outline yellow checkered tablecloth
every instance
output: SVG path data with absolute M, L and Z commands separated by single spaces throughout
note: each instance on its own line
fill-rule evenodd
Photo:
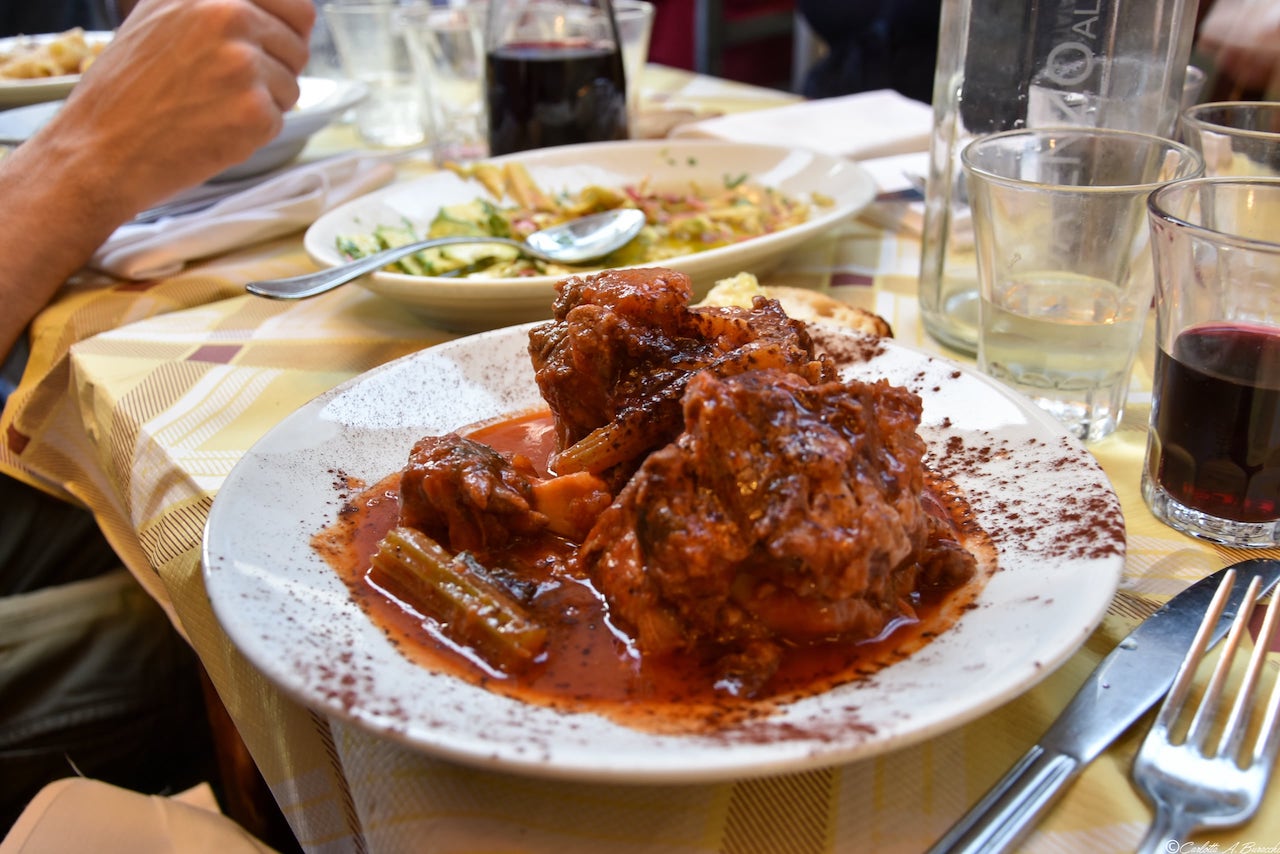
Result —
M 1128 553 L 1121 590 L 1102 624 L 1067 663 L 1023 695 L 968 725 L 876 759 L 804 773 L 710 785 L 634 786 L 550 781 L 479 770 L 422 755 L 309 710 L 286 697 L 247 663 L 217 625 L 204 589 L 198 561 L 204 520 L 221 481 L 244 452 L 285 415 L 328 388 L 384 362 L 453 337 L 421 323 L 393 304 L 355 287 L 294 304 L 243 296 L 242 285 L 251 279 L 293 274 L 311 269 L 297 235 L 219 257 L 165 280 L 130 285 L 88 275 L 75 283 L 32 325 L 33 354 L 27 375 L 0 421 L 0 468 L 89 505 L 135 576 L 167 608 L 198 654 L 299 840 L 308 851 L 753 852 L 913 852 L 925 849 L 1041 735 L 1100 659 L 1149 611 L 1191 582 L 1235 560 L 1253 556 L 1280 557 L 1280 550 L 1249 552 L 1218 548 L 1177 534 L 1151 518 L 1137 490 L 1145 439 L 1150 364 L 1140 364 L 1125 421 L 1115 435 L 1091 447 L 1119 494 L 1128 526 Z M 765 282 L 815 287 L 886 316 L 900 340 L 937 351 L 922 333 L 915 302 L 916 243 L 856 221 L 790 256 Z M 1151 817 L 1127 776 L 1141 733 L 1135 729 L 1088 769 L 1026 844 L 1026 851 L 1132 851 Z M 1257 820 L 1239 831 L 1195 837 L 1221 851 L 1280 847 L 1280 790 L 1275 790 Z

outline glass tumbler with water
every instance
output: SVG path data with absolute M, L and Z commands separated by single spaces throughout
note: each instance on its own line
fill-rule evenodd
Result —
M 1182 114 L 1181 130 L 1186 142 L 1203 154 L 1207 176 L 1237 176 L 1280 177 L 1280 102 L 1256 102 L 1215 102 L 1198 104 L 1188 108 Z
M 346 75 L 367 84 L 369 94 L 356 108 L 356 127 L 362 138 L 372 145 L 398 147 L 419 144 L 425 137 L 421 99 L 402 32 L 404 6 L 382 2 L 325 2 L 321 8 Z
M 1133 363 L 1150 308 L 1154 284 L 1145 205 L 1149 194 L 1167 182 L 1202 175 L 1203 163 L 1197 152 L 1172 140 L 1133 132 L 1091 128 L 1049 128 L 1006 132 L 977 138 L 962 153 L 973 210 L 981 297 L 978 360 L 980 369 L 1022 392 L 1088 442 L 1110 435 L 1121 419 Z

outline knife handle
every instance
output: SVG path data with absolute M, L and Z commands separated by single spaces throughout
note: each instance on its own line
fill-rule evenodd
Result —
M 1034 824 L 1060 797 L 1066 785 L 1080 771 L 1081 763 L 1071 756 L 1036 745 L 966 814 L 929 850 L 929 854 L 985 854 L 1008 851 L 1022 839 Z

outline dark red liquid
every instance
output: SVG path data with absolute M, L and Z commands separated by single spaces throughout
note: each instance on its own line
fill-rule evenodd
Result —
M 1172 354 L 1158 349 L 1155 376 L 1157 402 L 1153 417 L 1156 445 L 1149 463 L 1149 473 L 1177 502 L 1220 518 L 1244 522 L 1264 522 L 1280 518 L 1280 331 L 1263 327 L 1213 324 L 1185 330 L 1175 341 Z
M 503 46 L 488 53 L 486 65 L 486 92 L 489 123 L 490 154 L 495 155 L 567 144 L 625 139 L 628 133 L 624 71 L 618 50 L 588 43 L 521 43 Z

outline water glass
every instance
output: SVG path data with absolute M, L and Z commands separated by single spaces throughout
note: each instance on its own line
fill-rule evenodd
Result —
M 1202 159 L 1188 147 L 1157 136 L 1117 130 L 1060 128 L 1006 132 L 977 138 L 962 151 L 975 234 L 980 289 L 978 359 L 981 370 L 1021 391 L 1087 442 L 1113 433 L 1121 417 L 1132 368 L 1154 288 L 1145 209 L 1147 195 L 1166 182 L 1202 174 Z
M 630 127 L 633 134 L 637 125 L 640 95 L 640 79 L 647 62 L 655 13 L 655 6 L 646 0 L 614 0 L 613 6 L 621 49 L 627 88 L 627 101 Z
M 388 3 L 360 3 L 335 2 L 322 5 L 322 13 L 335 45 L 346 77 L 365 82 L 370 94 L 356 107 L 356 127 L 361 137 L 371 145 L 394 147 L 416 145 L 425 139 L 421 94 L 415 79 L 406 44 L 401 32 L 403 7 Z
M 1280 177 L 1280 102 L 1216 102 L 1195 105 L 1182 113 L 1182 133 L 1187 142 L 1204 157 L 1206 176 L 1241 176 Z
M 472 4 L 458 7 L 431 6 L 406 9 L 402 16 L 404 37 L 407 42 L 418 85 L 423 94 L 432 151 L 436 163 L 481 159 L 489 152 L 483 97 L 485 4 Z
M 1204 178 L 1170 184 L 1150 196 L 1149 212 L 1156 277 L 1157 345 L 1149 439 L 1141 486 L 1144 499 L 1154 514 L 1174 528 L 1194 536 L 1237 547 L 1275 547 L 1280 545 L 1280 179 L 1236 178 Z
M 1180 102 L 1181 109 L 1188 108 L 1199 103 L 1207 81 L 1207 73 L 1195 65 L 1188 65 L 1186 72 Z

